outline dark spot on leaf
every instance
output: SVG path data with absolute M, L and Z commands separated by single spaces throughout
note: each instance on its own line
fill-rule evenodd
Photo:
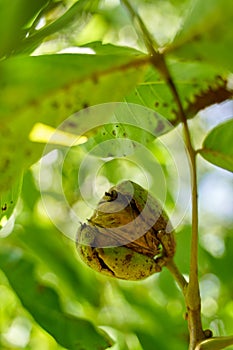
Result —
M 76 128 L 77 126 L 77 124 L 73 122 L 69 121 L 67 124 L 67 126 L 69 126 L 71 128 Z
M 88 106 L 90 105 L 86 102 L 82 104 L 83 109 L 90 107 Z
M 52 101 L 51 103 L 51 107 L 55 109 L 58 109 L 59 107 L 59 103 L 56 101 Z
M 36 106 L 37 104 L 37 103 L 36 99 L 32 99 L 30 103 L 32 107 L 33 106 Z
M 163 131 L 164 129 L 164 125 L 163 121 L 159 119 L 157 123 L 157 125 L 155 129 L 154 128 L 154 132 L 157 136 L 157 133 L 159 133 Z
M 46 292 L 46 287 L 45 286 L 41 284 L 37 284 L 37 292 L 40 293 L 44 293 L 45 290 Z
M 201 34 L 197 33 L 199 34 L 197 34 L 193 37 L 193 41 L 197 41 L 201 40 L 202 36 L 201 38 Z
M 154 105 L 155 105 L 156 108 L 160 107 L 159 106 L 159 102 L 157 100 Z
M 168 103 L 164 102 L 163 105 L 163 107 L 166 107 L 164 108 L 168 107 Z
M 12 201 L 11 199 L 10 204 L 13 204 L 13 200 Z
M 116 130 L 113 130 L 112 133 L 113 136 L 116 136 Z
M 6 211 L 7 209 L 7 205 L 6 202 L 2 208 L 1 207 L 2 211 Z
M 30 157 L 32 153 L 30 149 L 26 149 L 25 151 L 25 155 L 26 157 Z
M 116 125 L 117 129 L 119 126 L 120 125 Z
M 5 159 L 3 164 L 3 168 L 6 168 L 4 169 L 8 168 L 8 167 L 10 163 L 10 161 L 7 157 L 7 159 Z
M 94 84 L 98 84 L 98 76 L 94 74 L 92 76 L 92 80 Z
M 127 137 L 127 133 L 125 131 L 123 134 L 123 137 Z

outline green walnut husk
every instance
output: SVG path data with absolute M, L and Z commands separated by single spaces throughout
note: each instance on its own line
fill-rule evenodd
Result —
M 131 181 L 124 181 L 116 186 L 112 187 L 102 198 L 92 216 L 87 223 L 82 225 L 78 232 L 77 239 L 77 251 L 84 262 L 93 269 L 106 275 L 127 280 L 141 280 L 157 272 L 160 272 L 162 268 L 175 254 L 175 241 L 170 222 L 166 214 L 157 200 L 150 195 L 147 191 L 137 184 Z

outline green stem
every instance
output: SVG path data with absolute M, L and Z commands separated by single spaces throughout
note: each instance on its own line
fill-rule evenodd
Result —
M 179 109 L 180 120 L 183 125 L 183 130 L 184 138 L 190 160 L 191 181 L 192 189 L 192 226 L 191 249 L 190 269 L 189 282 L 187 288 L 186 287 L 185 299 L 188 315 L 188 322 L 190 338 L 189 350 L 195 350 L 196 344 L 205 338 L 205 335 L 203 331 L 201 320 L 201 303 L 199 286 L 198 275 L 198 191 L 197 178 L 196 157 L 196 153 L 192 144 L 191 137 L 185 113 L 177 90 L 164 59 L 164 70 L 166 70 L 166 74 L 164 76 L 176 102 Z M 153 63 L 153 56 L 152 61 Z
M 147 48 L 148 52 L 149 52 L 153 51 L 155 46 L 159 47 L 158 46 L 155 41 L 151 38 L 150 34 L 141 18 L 138 14 L 134 9 L 130 2 L 127 0 L 121 0 L 121 1 L 127 9 L 130 14 L 132 18 L 136 20 L 140 28 L 143 35 L 143 40 Z
M 181 100 L 174 82 L 167 66 L 164 56 L 154 49 L 154 42 L 140 17 L 130 4 L 128 0 L 122 0 L 133 18 L 136 18 L 143 34 L 145 44 L 151 56 L 151 63 L 161 74 L 167 83 L 170 89 L 178 108 L 180 120 L 183 126 L 184 139 L 190 159 L 191 180 L 192 186 L 192 227 L 191 250 L 190 269 L 189 282 L 187 287 L 177 274 L 176 268 L 172 265 L 168 267 L 173 274 L 183 291 L 185 285 L 185 299 L 188 315 L 188 320 L 190 339 L 189 350 L 195 350 L 197 343 L 206 338 L 202 328 L 201 317 L 201 303 L 198 276 L 198 195 L 197 178 L 196 157 L 196 153 L 191 141 L 191 137 L 186 117 Z
M 193 147 L 190 133 L 187 121 L 181 101 L 175 85 L 165 62 L 164 66 L 167 71 L 165 77 L 178 107 L 179 109 L 180 120 L 183 125 L 184 138 L 190 160 L 191 179 L 192 191 L 192 226 L 191 249 L 190 270 L 189 281 L 185 295 L 185 299 L 188 316 L 188 322 L 190 338 L 189 350 L 195 350 L 196 344 L 205 338 L 205 335 L 203 331 L 201 319 L 201 303 L 198 276 L 198 193 L 197 178 L 196 157 L 196 153 Z
M 185 298 L 188 315 L 188 319 L 190 338 L 189 350 L 194 350 L 198 342 L 206 338 L 203 330 L 201 320 L 201 304 L 198 274 L 198 190 L 197 177 L 196 156 L 196 152 L 192 144 L 191 137 L 187 121 L 179 95 L 169 72 L 166 75 L 171 77 L 167 81 L 179 109 L 180 120 L 183 125 L 184 140 L 187 148 L 190 160 L 191 179 L 192 191 L 192 228 L 191 247 L 190 270 L 189 281 L 186 292 Z
M 167 269 L 169 270 L 174 278 L 181 289 L 184 295 L 186 294 L 186 289 L 188 285 L 188 284 L 186 280 L 180 272 L 173 259 L 170 259 L 166 264 Z
M 131 16 L 133 20 L 136 20 L 140 28 L 141 32 L 142 33 L 144 42 L 147 49 L 151 56 L 151 60 L 153 65 L 155 65 L 157 70 L 159 70 L 162 75 L 166 80 L 169 79 L 170 75 L 167 75 L 167 68 L 163 57 L 160 53 L 155 50 L 155 46 L 159 47 L 158 46 L 154 39 L 155 38 L 152 38 L 144 23 L 139 15 L 135 10 L 128 0 L 121 0 L 121 1 L 127 9 Z

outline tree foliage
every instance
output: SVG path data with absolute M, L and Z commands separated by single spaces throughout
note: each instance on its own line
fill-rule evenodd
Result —
M 73 211 L 84 220 L 92 214 L 82 195 L 85 188 L 90 204 L 95 190 L 101 198 L 106 184 L 115 184 L 127 178 L 145 185 L 142 173 L 148 178 L 151 192 L 164 202 L 168 211 L 178 217 L 185 216 L 176 228 L 176 262 L 183 274 L 189 275 L 191 224 L 189 216 L 185 215 L 187 199 L 177 201 L 177 175 L 183 183 L 181 190 L 190 194 L 188 160 L 181 158 L 181 166 L 173 166 L 167 145 L 174 149 L 182 139 L 180 111 L 184 112 L 198 158 L 198 173 L 200 197 L 199 277 L 202 303 L 202 319 L 204 328 L 211 328 L 216 336 L 233 334 L 232 292 L 232 201 L 228 200 L 224 209 L 217 186 L 222 182 L 222 191 L 232 191 L 231 185 L 233 168 L 232 119 L 224 120 L 221 107 L 217 116 L 213 109 L 213 118 L 208 107 L 225 102 L 232 98 L 233 32 L 232 28 L 233 8 L 228 0 L 109 1 L 67 0 L 14 1 L 10 7 L 7 1 L 1 0 L 0 5 L 0 118 L 1 122 L 0 195 L 0 282 L 0 347 L 4 349 L 106 349 L 133 350 L 170 349 L 175 345 L 177 350 L 188 349 L 188 328 L 183 316 L 186 310 L 179 288 L 166 270 L 141 282 L 118 281 L 98 274 L 86 267 L 78 258 L 73 240 L 63 234 L 61 228 L 71 233 L 77 231 L 77 221 L 73 220 Z M 212 203 L 202 196 L 204 184 L 212 180 L 210 176 L 221 179 L 211 190 Z M 207 341 L 197 349 L 221 349 L 233 342 L 211 344 Z M 87 189 L 97 171 L 97 188 Z M 40 173 L 40 164 L 45 164 L 44 172 Z M 43 206 L 45 199 L 47 203 L 46 211 Z M 125 102 L 123 109 L 119 102 Z M 179 173 L 184 166 L 184 174 Z

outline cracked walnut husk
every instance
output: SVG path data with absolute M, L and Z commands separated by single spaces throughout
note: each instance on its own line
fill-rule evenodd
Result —
M 175 255 L 175 241 L 170 222 L 166 214 L 162 209 L 161 204 L 144 189 L 139 185 L 131 181 L 125 181 L 109 189 L 98 204 L 97 208 L 86 224 L 82 224 L 77 236 L 77 249 L 80 256 L 85 263 L 92 268 L 97 271 L 113 277 L 128 280 L 141 280 L 157 272 L 161 271 L 162 267 Z

